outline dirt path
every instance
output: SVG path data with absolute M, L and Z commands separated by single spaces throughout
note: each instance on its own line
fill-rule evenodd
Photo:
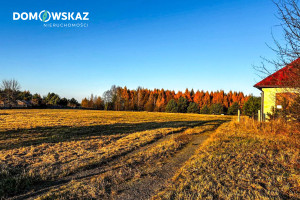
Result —
M 120 193 L 115 199 L 124 200 L 134 200 L 138 199 L 141 200 L 145 199 L 149 199 L 159 190 L 163 189 L 167 185 L 169 180 L 174 176 L 176 172 L 195 152 L 199 147 L 210 135 L 214 131 L 210 131 L 199 135 L 194 135 L 191 142 L 184 148 L 179 152 L 165 162 L 162 167 L 157 169 L 154 175 L 142 177 L 134 182 L 129 183 L 125 183 L 121 185 L 116 188 Z

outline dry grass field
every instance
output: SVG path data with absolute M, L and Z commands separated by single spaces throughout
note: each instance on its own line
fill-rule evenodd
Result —
M 213 116 L 209 115 L 154 113 L 140 112 L 119 112 L 80 110 L 52 110 L 0 110 L 0 198 L 24 199 L 29 198 L 36 199 L 68 199 L 72 198 L 95 199 L 122 198 L 123 188 L 129 188 L 141 179 L 146 180 L 160 173 L 165 174 L 158 170 L 171 171 L 172 166 L 181 166 L 182 162 L 186 160 L 193 155 L 192 151 L 195 145 L 191 144 L 199 135 L 210 133 L 223 123 L 232 119 L 227 116 Z M 174 161 L 174 165 L 163 167 L 170 160 Z
M 270 123 L 261 123 L 245 118 L 238 124 L 232 117 L 208 115 L 135 112 L 96 111 L 88 110 L 52 110 L 0 110 L 0 199 L 152 199 L 300 199 L 300 139 L 299 126 L 278 121 Z

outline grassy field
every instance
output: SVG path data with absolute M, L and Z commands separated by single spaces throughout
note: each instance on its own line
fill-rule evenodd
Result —
M 82 198 L 111 198 L 118 193 L 116 185 L 137 180 L 143 176 L 151 175 L 159 164 L 171 157 L 192 141 L 194 135 L 214 130 L 221 124 L 231 119 L 231 117 L 190 114 L 180 114 L 133 112 L 120 112 L 77 110 L 0 110 L 0 198 L 4 198 L 27 194 L 31 197 L 43 199 Z M 34 192 L 46 188 L 44 192 L 38 195 Z
M 134 112 L 121 112 L 78 110 L 0 110 L 0 199 L 123 199 L 261 199 L 300 199 L 300 141 L 299 124 L 288 124 L 278 121 L 270 123 L 261 123 L 245 118 L 239 123 L 232 117 L 211 115 Z

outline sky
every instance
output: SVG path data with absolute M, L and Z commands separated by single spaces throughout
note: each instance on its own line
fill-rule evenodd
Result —
M 126 1 L 122 0 L 74 1 L 49 0 L 39 1 L 10 1 L 0 2 L 0 80 L 13 78 L 19 81 L 23 90 L 27 90 L 45 95 L 49 92 L 56 92 L 62 97 L 74 97 L 80 101 L 91 94 L 100 95 L 114 84 L 131 89 L 135 89 L 139 86 L 150 89 L 159 88 L 170 89 L 175 91 L 188 89 L 214 91 L 219 90 L 230 91 L 241 91 L 247 94 L 259 95 L 260 91 L 252 86 L 261 79 L 256 73 L 252 66 L 257 65 L 262 61 L 261 56 L 274 59 L 275 53 L 268 48 L 266 44 L 273 44 L 271 33 L 272 31 L 280 37 L 280 31 L 277 26 L 280 22 L 275 16 L 277 9 L 271 0 L 179 0 L 136 0 Z M 89 12 L 89 20 L 83 22 L 88 23 L 88 27 L 74 28 L 49 28 L 42 25 L 52 23 L 33 20 L 13 20 L 13 12 L 39 12 L 43 10 L 54 12 Z

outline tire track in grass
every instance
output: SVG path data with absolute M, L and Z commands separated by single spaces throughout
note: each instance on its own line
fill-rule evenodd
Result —
M 31 198 L 42 194 L 50 190 L 68 183 L 69 182 L 73 180 L 78 180 L 89 177 L 95 175 L 103 173 L 109 170 L 108 167 L 111 166 L 111 162 L 112 162 L 119 159 L 118 158 L 122 157 L 132 152 L 134 152 L 145 146 L 150 145 L 170 134 L 175 134 L 183 131 L 187 128 L 185 127 L 181 127 L 183 128 L 178 128 L 173 130 L 170 128 L 164 128 L 164 130 L 166 130 L 170 129 L 169 131 L 160 135 L 160 134 L 156 135 L 148 141 L 146 141 L 140 145 L 134 146 L 124 150 L 124 149 L 121 148 L 121 153 L 111 156 L 110 156 L 102 162 L 89 164 L 88 167 L 83 168 L 83 171 L 79 171 L 61 178 L 61 179 L 54 181 L 49 181 L 43 182 L 40 184 L 32 187 L 32 191 L 29 192 L 25 194 L 20 195 L 10 198 L 11 199 L 22 199 Z M 136 132 L 125 137 L 132 137 L 132 135 L 136 134 Z M 162 129 L 158 129 L 156 130 L 151 130 L 154 131 L 158 131 Z M 124 140 L 124 137 L 119 140 Z M 128 145 L 128 142 L 127 144 L 125 140 L 125 144 Z M 122 141 L 119 143 L 123 143 Z
M 92 169 L 88 169 L 63 178 L 57 181 L 53 182 L 48 185 L 42 185 L 38 188 L 36 188 L 34 192 L 30 192 L 24 195 L 21 195 L 12 199 L 23 199 L 28 198 L 33 199 L 51 190 L 67 184 L 71 181 L 74 180 L 81 180 L 110 171 L 115 170 L 118 168 L 123 167 L 117 164 L 124 162 L 129 158 L 139 153 L 140 152 L 146 151 L 158 143 L 162 143 L 164 141 L 170 140 L 170 138 L 178 135 L 184 131 L 189 128 L 192 128 L 200 125 L 201 127 L 210 122 L 197 122 L 199 123 L 195 123 L 187 125 L 187 127 L 184 127 L 176 131 L 167 133 L 168 134 L 161 137 L 157 138 L 153 141 L 148 143 L 143 146 L 138 147 L 140 148 L 135 148 L 131 151 L 129 152 L 125 152 L 124 155 L 119 154 L 116 158 L 112 157 L 112 159 L 108 161 L 104 164 L 93 168 L 92 166 Z M 182 162 L 184 161 L 180 161 L 178 162 Z M 117 166 L 117 168 L 115 167 L 113 166 Z

